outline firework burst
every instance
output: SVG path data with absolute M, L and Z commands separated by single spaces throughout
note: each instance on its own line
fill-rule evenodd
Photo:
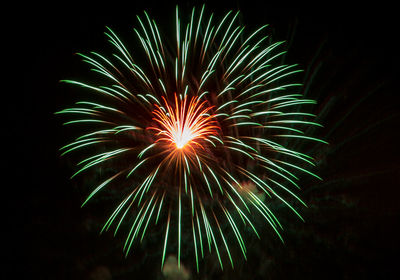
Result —
M 282 42 L 267 43 L 268 36 L 261 36 L 266 26 L 261 27 L 244 39 L 244 28 L 238 24 L 238 13 L 229 12 L 219 21 L 214 21 L 213 15 L 206 17 L 203 6 L 198 13 L 194 8 L 187 24 L 183 25 L 176 8 L 176 48 L 168 48 L 155 22 L 145 12 L 144 19 L 138 18 L 140 28 L 134 30 L 141 43 L 147 62 L 140 66 L 117 35 L 109 27 L 105 34 L 116 50 L 112 60 L 94 51 L 89 55 L 78 54 L 99 74 L 108 81 L 98 86 L 71 80 L 65 82 L 83 87 L 98 95 L 94 98 L 103 102 L 79 101 L 74 107 L 57 112 L 79 116 L 65 124 L 85 124 L 90 130 L 62 148 L 63 154 L 78 150 L 98 151 L 78 163 L 79 167 L 73 177 L 91 168 L 107 165 L 114 170 L 112 176 L 106 178 L 89 194 L 83 205 L 106 186 L 121 185 L 124 196 L 106 222 L 102 230 L 108 230 L 113 223 L 117 232 L 123 222 L 131 221 L 124 248 L 127 255 L 134 241 L 142 240 L 151 226 L 163 220 L 164 241 L 161 266 L 164 262 L 172 226 L 176 228 L 178 266 L 181 258 L 182 235 L 191 236 L 197 268 L 206 250 L 215 250 L 222 269 L 222 253 L 226 254 L 234 267 L 230 249 L 235 242 L 246 259 L 246 246 L 240 227 L 246 226 L 259 236 L 253 220 L 260 216 L 274 230 L 280 239 L 282 226 L 269 206 L 269 200 L 278 199 L 302 219 L 300 215 L 285 197 L 290 197 L 306 205 L 292 190 L 298 188 L 296 173 L 301 172 L 320 178 L 308 170 L 314 165 L 311 156 L 292 148 L 291 141 L 324 141 L 305 135 L 305 128 L 319 125 L 311 120 L 316 116 L 301 110 L 308 104 L 315 104 L 314 100 L 304 99 L 298 91 L 300 84 L 287 82 L 291 76 L 299 72 L 295 66 L 278 63 L 285 51 L 279 51 Z M 234 236 L 233 243 L 226 239 L 228 230 Z

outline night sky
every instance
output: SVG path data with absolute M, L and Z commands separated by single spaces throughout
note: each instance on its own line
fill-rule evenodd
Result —
M 268 30 L 275 40 L 287 40 L 287 63 L 297 63 L 313 77 L 305 81 L 309 97 L 319 101 L 314 109 L 324 127 L 316 131 L 315 135 L 329 142 L 328 146 L 320 145 L 312 151 L 317 160 L 316 172 L 323 178 L 322 182 L 307 178 L 301 180 L 302 190 L 299 194 L 310 207 L 300 210 L 306 222 L 302 222 L 283 211 L 281 215 L 286 229 L 284 233 L 285 244 L 281 244 L 266 225 L 262 241 L 250 236 L 248 243 L 248 261 L 236 260 L 239 264 L 234 271 L 228 267 L 222 273 L 210 257 L 201 263 L 201 272 L 197 275 L 192 267 L 186 265 L 193 273 L 193 279 L 398 279 L 400 223 L 399 107 L 400 93 L 395 72 L 399 61 L 399 47 L 395 40 L 400 35 L 395 8 L 384 4 L 350 7 L 346 3 L 330 6 L 324 2 L 317 6 L 298 4 L 245 1 L 215 1 L 206 1 L 206 8 L 220 16 L 229 10 L 242 10 L 241 22 L 251 31 L 264 24 L 271 24 Z M 161 249 L 153 248 L 150 241 L 136 248 L 126 259 L 123 255 L 121 244 L 124 234 L 113 238 L 111 232 L 98 235 L 108 212 L 101 206 L 108 201 L 96 201 L 84 208 L 80 207 L 88 192 L 79 186 L 83 179 L 69 180 L 73 172 L 73 161 L 67 157 L 60 158 L 58 149 L 78 135 L 69 135 L 61 124 L 66 120 L 53 114 L 77 101 L 79 89 L 60 83 L 62 79 L 78 79 L 87 74 L 88 68 L 75 53 L 95 51 L 109 55 L 111 49 L 104 34 L 105 26 L 109 26 L 128 42 L 137 43 L 132 27 L 138 24 L 135 16 L 146 10 L 164 28 L 174 28 L 175 7 L 177 3 L 187 10 L 204 2 L 194 1 L 165 2 L 160 4 L 153 0 L 122 4 L 111 1 L 91 7 L 72 2 L 60 4 L 20 6 L 13 9 L 14 21 L 18 21 L 7 44 L 18 45 L 15 64 L 17 71 L 11 74 L 20 78 L 8 94 L 12 99 L 7 105 L 7 123 L 11 124 L 8 138 L 10 146 L 6 147 L 7 161 L 6 177 L 12 177 L 9 181 L 4 179 L 2 184 L 6 208 L 3 212 L 7 225 L 2 228 L 7 233 L 2 246 L 12 246 L 3 253 L 7 260 L 4 279 L 164 279 L 160 270 Z

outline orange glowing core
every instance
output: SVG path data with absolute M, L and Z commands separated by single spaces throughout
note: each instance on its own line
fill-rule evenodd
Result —
M 209 136 L 217 134 L 218 127 L 214 119 L 214 115 L 209 114 L 212 107 L 206 106 L 206 101 L 202 101 L 197 97 L 191 98 L 189 102 L 187 96 L 180 100 L 175 93 L 175 103 L 172 107 L 163 96 L 164 106 L 155 105 L 157 108 L 153 111 L 154 117 L 153 119 L 159 124 L 159 127 L 149 127 L 150 130 L 156 130 L 158 138 L 156 142 L 162 141 L 171 144 L 177 149 L 183 150 L 184 148 L 198 146 L 203 147 L 203 140 L 207 139 Z

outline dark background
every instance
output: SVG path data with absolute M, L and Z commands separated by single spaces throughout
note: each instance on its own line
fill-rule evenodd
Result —
M 275 40 L 289 40 L 287 62 L 298 63 L 305 71 L 305 85 L 309 87 L 308 96 L 319 101 L 314 111 L 320 114 L 318 121 L 326 126 L 316 134 L 329 142 L 329 146 L 320 145 L 313 152 L 318 161 L 317 172 L 324 178 L 323 182 L 305 180 L 302 197 L 310 207 L 301 211 L 307 223 L 282 216 L 286 222 L 285 246 L 273 239 L 265 238 L 260 241 L 250 240 L 248 262 L 238 265 L 234 272 L 229 267 L 221 273 L 208 258 L 203 262 L 200 275 L 193 274 L 195 279 L 393 279 L 398 275 L 400 223 L 399 182 L 399 92 L 395 71 L 398 65 L 398 25 L 394 8 L 383 3 L 352 6 L 344 3 L 309 5 L 259 1 L 206 1 L 206 8 L 220 16 L 231 9 L 242 11 L 241 21 L 251 30 L 267 23 Z M 4 247 L 12 246 L 4 254 L 7 260 L 5 273 L 9 273 L 8 279 L 163 279 L 159 266 L 160 252 L 148 255 L 145 244 L 125 260 L 117 239 L 108 234 L 98 235 L 106 214 L 94 204 L 84 208 L 79 208 L 87 194 L 79 189 L 78 181 L 68 180 L 73 170 L 68 159 L 60 158 L 58 149 L 72 139 L 62 127 L 63 119 L 55 116 L 54 112 L 69 106 L 77 100 L 73 90 L 58 81 L 62 79 L 77 78 L 88 70 L 74 53 L 95 50 L 104 53 L 110 49 L 103 33 L 108 25 L 124 38 L 135 39 L 132 27 L 137 25 L 136 15 L 146 9 L 159 24 L 173 27 L 176 2 L 159 3 L 152 0 L 126 3 L 108 2 L 85 6 L 79 3 L 21 5 L 12 11 L 16 29 L 12 32 L 16 39 L 6 38 L 10 46 L 18 46 L 15 62 L 17 81 L 10 93 L 12 100 L 7 107 L 10 148 L 6 147 L 7 163 L 6 176 L 12 176 L 10 181 L 3 180 L 3 190 L 12 189 L 11 196 L 4 192 L 5 209 L 3 216 L 6 221 Z M 187 9 L 200 3 L 196 1 L 179 1 L 180 6 Z

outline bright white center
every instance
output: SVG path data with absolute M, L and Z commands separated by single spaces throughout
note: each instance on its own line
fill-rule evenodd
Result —
M 186 144 L 194 138 L 194 134 L 193 136 L 189 128 L 185 127 L 182 132 L 178 130 L 174 138 L 176 146 L 178 149 L 182 149 Z

